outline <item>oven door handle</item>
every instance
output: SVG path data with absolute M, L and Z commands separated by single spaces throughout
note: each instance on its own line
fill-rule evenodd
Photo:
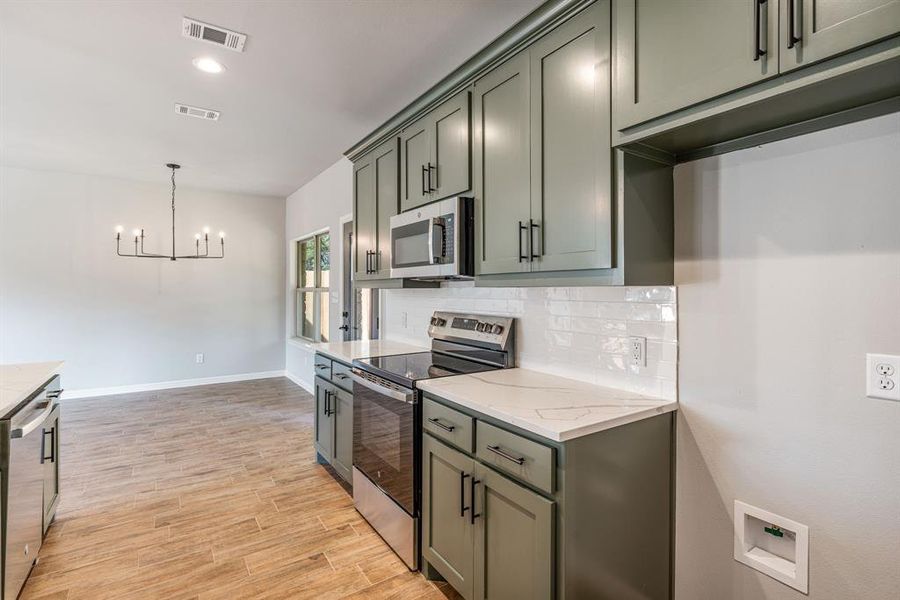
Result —
M 22 426 L 12 430 L 10 433 L 10 438 L 14 439 L 23 438 L 31 433 L 44 423 L 47 417 L 54 409 L 56 405 L 52 401 L 46 403 L 46 405 L 38 407 L 43 409 L 41 412 L 27 423 Z
M 365 377 L 360 375 L 356 371 L 352 371 L 351 376 L 355 384 L 356 383 L 389 398 L 410 404 L 416 404 L 415 394 L 411 392 L 405 392 L 384 386 L 380 385 L 374 381 L 372 381 Z
M 441 217 L 436 217 L 429 220 L 428 245 L 429 265 L 440 264 L 445 256 L 445 239 L 446 233 L 445 220 Z M 439 248 L 439 254 L 435 253 L 436 248 Z M 441 229 L 439 234 L 437 230 L 438 226 Z

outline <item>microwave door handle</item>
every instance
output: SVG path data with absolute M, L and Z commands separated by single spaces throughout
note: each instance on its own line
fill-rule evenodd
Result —
M 445 256 L 444 244 L 445 232 L 446 231 L 444 222 L 442 218 L 438 217 L 430 220 L 429 223 L 428 248 L 429 256 L 429 264 L 439 264 Z M 435 247 L 440 248 L 440 254 L 435 253 Z M 440 233 L 436 230 L 440 226 Z

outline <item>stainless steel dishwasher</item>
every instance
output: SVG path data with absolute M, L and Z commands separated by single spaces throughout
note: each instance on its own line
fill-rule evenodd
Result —
M 42 540 L 44 477 L 43 463 L 45 435 L 42 427 L 55 408 L 57 393 L 45 387 L 5 422 L 4 430 L 8 431 L 8 466 L 3 478 L 4 490 L 3 499 L 5 511 L 4 533 L 3 600 L 12 600 L 16 598 L 36 561 Z

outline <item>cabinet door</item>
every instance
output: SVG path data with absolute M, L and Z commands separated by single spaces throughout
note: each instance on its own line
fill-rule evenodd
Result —
M 315 449 L 324 460 L 331 463 L 333 459 L 334 449 L 334 425 L 332 415 L 334 401 L 333 397 L 334 387 L 316 377 L 315 393 L 316 408 L 314 430 L 315 435 L 314 440 Z
M 530 270 L 529 258 L 524 254 L 527 247 L 527 228 L 530 215 L 530 112 L 529 61 L 527 51 L 516 56 L 476 81 L 473 96 L 473 131 L 475 143 L 474 184 L 476 211 L 476 275 L 525 272 Z
M 334 386 L 331 398 L 334 424 L 334 452 L 332 464 L 336 472 L 348 482 L 352 481 L 353 415 L 353 395 Z
M 426 433 L 423 444 L 423 556 L 466 600 L 471 600 L 473 592 L 473 527 L 470 522 L 471 498 L 471 479 L 474 474 L 475 464 L 471 458 L 447 446 Z
M 369 256 L 376 251 L 377 237 L 377 204 L 375 183 L 376 179 L 375 172 L 374 155 L 370 152 L 355 163 L 353 172 L 354 198 L 353 216 L 354 222 L 353 256 L 355 277 L 360 280 L 374 278 L 371 273 L 373 261 Z
M 781 45 L 779 57 L 781 71 L 783 72 L 833 56 L 900 33 L 900 0 L 780 0 L 780 15 Z M 793 41 L 791 35 L 793 26 Z
M 615 126 L 619 130 L 714 97 L 778 74 L 777 43 L 777 0 L 768 0 L 761 4 L 756 0 L 688 0 L 670 1 L 648 0 L 615 0 L 615 16 L 616 80 Z M 766 52 L 757 58 L 756 48 Z M 759 35 L 756 28 L 757 10 L 759 19 Z
M 42 429 L 42 458 L 44 479 L 43 494 L 43 533 L 46 533 L 55 515 L 59 497 L 59 451 L 60 447 L 59 434 L 59 419 L 60 409 L 57 405 L 45 423 Z
M 376 250 L 373 265 L 377 279 L 386 279 L 390 277 L 391 257 L 390 218 L 397 214 L 398 210 L 399 190 L 399 147 L 398 140 L 394 139 L 382 145 L 374 151 L 375 189 L 377 213 Z
M 469 91 L 464 91 L 437 108 L 432 114 L 434 123 L 431 133 L 433 139 L 432 148 L 432 183 L 435 190 L 432 199 L 436 200 L 464 193 L 471 189 L 471 148 L 470 95 Z
M 429 114 L 402 131 L 400 138 L 401 150 L 401 189 L 400 208 L 401 212 L 426 204 L 432 200 L 432 196 L 434 173 L 433 169 L 429 172 L 431 161 L 430 141 L 431 117 Z
M 529 252 L 533 257 L 533 270 L 548 271 L 606 268 L 612 267 L 612 199 L 609 55 L 610 51 L 609 26 L 610 9 L 608 0 L 601 0 L 583 13 L 540 40 L 530 50 L 531 71 L 532 193 L 532 219 L 529 229 Z
M 474 597 L 478 600 L 551 600 L 554 596 L 554 574 L 555 556 L 553 536 L 555 515 L 553 502 L 511 481 L 488 467 L 478 464 L 475 473 L 478 490 L 473 508 L 478 516 L 475 523 L 475 550 Z

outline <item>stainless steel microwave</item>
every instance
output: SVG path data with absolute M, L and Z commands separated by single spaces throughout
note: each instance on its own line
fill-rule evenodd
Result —
M 474 276 L 474 203 L 472 198 L 454 197 L 437 202 L 396 215 L 390 219 L 391 241 L 391 278 L 403 278 L 433 280 L 438 279 L 468 279 Z

